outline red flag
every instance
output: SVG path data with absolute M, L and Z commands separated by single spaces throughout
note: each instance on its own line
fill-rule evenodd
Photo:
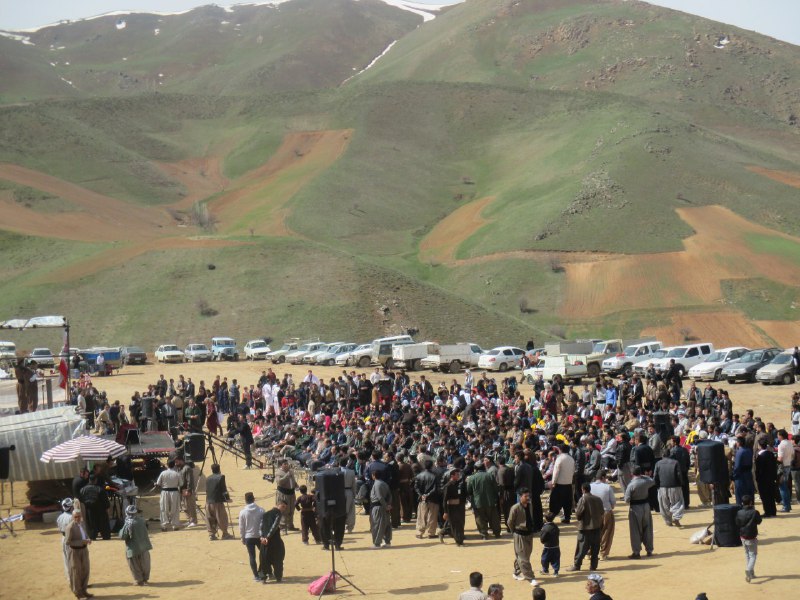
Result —
M 69 357 L 67 355 L 68 350 L 67 347 L 67 333 L 65 329 L 64 336 L 64 341 L 61 353 L 61 358 L 58 369 L 59 373 L 59 387 L 66 390 L 68 377 L 68 361 Z

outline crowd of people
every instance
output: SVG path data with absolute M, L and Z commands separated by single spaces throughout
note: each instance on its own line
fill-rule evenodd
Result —
M 377 368 L 370 373 L 348 371 L 324 381 L 310 369 L 300 381 L 266 368 L 256 382 L 245 385 L 218 375 L 209 385 L 179 376 L 177 381 L 162 376 L 143 393 L 134 393 L 125 418 L 143 429 L 216 433 L 241 446 L 249 468 L 251 452 L 264 454 L 276 462 L 276 500 L 279 510 L 266 527 L 253 525 L 251 500 L 240 516 L 240 535 L 250 554 L 254 578 L 266 580 L 268 571 L 280 581 L 283 561 L 282 541 L 279 560 L 262 556 L 262 566 L 255 565 L 255 549 L 276 535 L 295 530 L 295 511 L 300 515 L 302 540 L 341 549 L 345 531 L 352 531 L 359 505 L 369 517 L 373 548 L 392 546 L 392 530 L 413 522 L 417 537 L 466 544 L 466 512 L 471 509 L 480 538 L 509 536 L 513 539 L 514 577 L 539 587 L 543 579 L 558 577 L 562 566 L 560 525 L 575 525 L 575 549 L 563 570 L 580 571 L 586 558 L 594 574 L 611 554 L 614 536 L 615 483 L 628 507 L 629 548 L 622 555 L 634 560 L 654 555 L 653 512 L 668 526 L 677 528 L 690 504 L 690 482 L 694 480 L 702 507 L 728 502 L 731 495 L 746 508 L 758 492 L 765 518 L 776 516 L 778 500 L 784 513 L 791 510 L 793 493 L 800 497 L 800 440 L 754 414 L 752 410 L 737 411 L 728 392 L 709 383 L 702 389 L 682 381 L 677 370 L 647 371 L 643 377 L 599 378 L 583 386 L 566 386 L 558 379 L 533 381 L 533 394 L 525 398 L 514 375 L 503 378 L 469 372 L 436 386 L 425 376 Z M 313 491 L 299 485 L 294 475 L 300 468 L 312 474 L 334 470 L 343 474 L 347 507 L 341 515 L 319 519 Z M 709 483 L 696 478 L 695 445 L 706 439 L 723 443 L 730 478 Z M 107 410 L 110 431 L 122 424 L 123 406 L 113 412 L 107 404 L 97 406 L 100 415 Z M 535 538 L 542 542 L 539 575 L 530 562 Z M 793 395 L 791 412 L 793 435 L 800 425 L 798 397 Z M 744 535 L 749 561 L 755 560 L 755 536 Z M 74 402 L 86 401 L 87 390 L 77 388 Z M 756 575 L 748 561 L 747 581 Z M 754 528 L 755 517 L 745 527 Z

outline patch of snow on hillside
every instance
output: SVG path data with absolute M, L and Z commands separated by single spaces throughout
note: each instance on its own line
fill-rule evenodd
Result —
M 115 25 L 117 30 L 122 30 L 126 28 L 127 24 L 125 20 L 121 19 L 117 20 L 116 25 Z
M 12 33 L 5 31 L 0 31 L 0 36 L 16 41 L 18 41 L 25 45 L 32 45 L 30 46 L 36 45 L 31 41 L 29 36 L 20 35 Z
M 220 25 L 226 25 L 230 24 L 230 22 L 225 20 L 221 21 L 220 20 Z
M 155 28 L 154 31 L 154 35 L 157 36 L 160 34 L 160 30 L 159 28 Z
M 432 13 L 439 11 L 443 7 L 447 4 L 439 5 L 433 5 L 423 4 L 407 1 L 409 0 L 381 0 L 386 4 L 411 12 L 420 16 L 423 18 L 423 22 L 427 22 L 434 19 L 436 15 Z
M 395 44 L 396 44 L 397 40 L 394 40 L 377 56 L 365 67 L 341 83 L 343 85 L 355 77 L 357 77 L 376 64 L 378 60 L 388 53 Z M 355 70 L 355 67 L 352 69 Z
M 60 77 L 61 80 L 71 86 L 74 87 L 73 83 L 72 82 L 68 80 L 63 77 Z

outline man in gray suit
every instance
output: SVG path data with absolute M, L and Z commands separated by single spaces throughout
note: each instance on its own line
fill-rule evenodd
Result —
M 344 476 L 344 488 L 347 514 L 345 527 L 348 533 L 352 533 L 355 526 L 356 513 L 354 499 L 356 480 L 356 475 L 353 469 L 348 468 L 348 459 L 343 457 L 340 461 L 340 469 Z
M 206 481 L 206 506 L 209 538 L 212 542 L 218 539 L 216 535 L 218 528 L 222 533 L 222 540 L 233 539 L 233 537 L 228 531 L 228 519 L 225 502 L 230 501 L 224 475 L 221 474 L 220 465 L 215 463 L 211 465 L 211 474 Z
M 644 546 L 648 557 L 653 554 L 653 529 L 651 512 L 648 498 L 650 489 L 655 484 L 650 477 L 644 475 L 641 467 L 637 465 L 633 472 L 634 477 L 626 489 L 624 495 L 625 502 L 629 504 L 629 512 L 628 516 L 632 554 L 627 557 L 633 559 L 639 559 L 642 545 Z

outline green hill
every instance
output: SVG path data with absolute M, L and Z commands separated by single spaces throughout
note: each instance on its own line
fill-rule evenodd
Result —
M 0 66 L 10 74 L 0 84 L 0 219 L 7 262 L 1 287 L 0 314 L 67 313 L 86 343 L 155 342 L 216 334 L 369 338 L 384 331 L 419 329 L 421 337 L 502 342 L 559 336 L 630 334 L 695 318 L 697 335 L 717 335 L 702 319 L 729 311 L 761 320 L 786 320 L 800 267 L 792 251 L 775 263 L 775 244 L 794 244 L 800 225 L 795 207 L 800 176 L 800 135 L 798 131 L 800 48 L 752 33 L 638 2 L 526 1 L 465 2 L 428 21 L 380 2 L 293 0 L 275 7 L 200 8 L 183 15 L 106 17 L 46 28 L 30 35 L 31 45 L 0 37 Z M 774 291 L 775 304 L 753 311 L 745 296 L 758 286 Z M 748 320 L 746 338 L 783 343 Z M 202 302 L 220 314 L 198 318 Z M 717 251 L 705 242 L 723 236 Z

